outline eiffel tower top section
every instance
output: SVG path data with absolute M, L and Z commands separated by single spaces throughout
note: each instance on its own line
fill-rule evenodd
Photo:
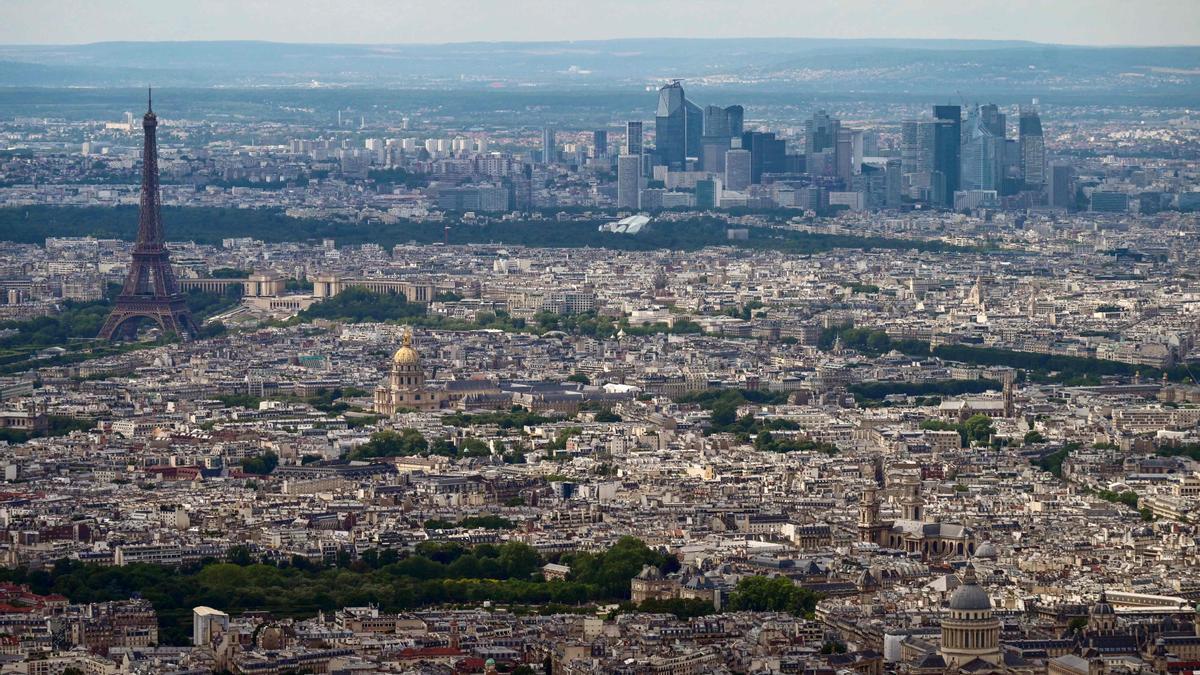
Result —
M 135 251 L 142 252 L 156 252 L 165 248 L 165 240 L 161 216 L 156 134 L 157 118 L 152 109 L 152 92 L 148 91 L 148 108 L 143 118 L 144 136 L 142 185 L 139 214 L 139 225 Z

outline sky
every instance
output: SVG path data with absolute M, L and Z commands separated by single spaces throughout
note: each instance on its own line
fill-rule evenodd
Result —
M 1200 0 L 0 0 L 0 44 L 74 44 L 106 41 L 249 40 L 312 43 L 430 43 L 480 41 L 543 41 L 653 37 L 779 37 L 996 39 L 1091 45 L 1200 45 Z

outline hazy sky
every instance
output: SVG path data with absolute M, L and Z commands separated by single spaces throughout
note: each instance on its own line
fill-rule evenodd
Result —
M 0 43 L 80 43 L 120 40 L 204 40 L 245 39 L 299 42 L 380 43 L 561 40 L 661 36 L 694 37 L 867 37 L 1016 39 L 1073 44 L 1200 45 L 1200 0 L 0 0 Z

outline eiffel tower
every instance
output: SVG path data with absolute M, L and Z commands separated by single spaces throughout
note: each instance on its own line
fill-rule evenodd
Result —
M 152 109 L 152 101 L 148 92 L 148 109 L 143 118 L 144 141 L 142 181 L 138 233 L 128 273 L 114 307 L 100 331 L 99 338 L 109 340 L 127 340 L 135 338 L 139 324 L 150 321 L 156 324 L 164 334 L 176 334 L 185 339 L 194 338 L 199 330 L 186 303 L 185 296 L 179 291 L 171 266 L 169 252 L 166 247 L 160 207 L 156 136 L 157 119 Z

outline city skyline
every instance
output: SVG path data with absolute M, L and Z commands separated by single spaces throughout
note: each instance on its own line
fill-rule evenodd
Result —
M 0 8 L 0 39 L 156 39 L 162 42 L 0 46 L 0 667 L 5 675 L 245 675 L 409 673 L 416 675 L 1200 675 L 1200 115 L 1200 47 L 1128 49 L 1039 44 L 1012 40 L 1196 40 L 1196 3 L 868 2 L 474 2 L 216 0 L 182 3 L 5 0 Z M 538 39 L 537 43 L 369 44 L 169 41 L 191 36 L 302 40 Z M 785 33 L 799 26 L 822 39 L 708 39 L 712 34 Z M 544 42 L 663 31 L 685 38 Z M 898 39 L 840 43 L 836 37 L 884 33 Z
M 623 0 L 605 3 L 528 0 L 500 3 L 466 0 L 431 6 L 407 1 L 354 0 L 346 3 L 255 1 L 216 0 L 166 6 L 145 0 L 121 3 L 122 12 L 112 12 L 113 4 L 73 0 L 10 0 L 0 14 L 0 44 L 81 44 L 111 41 L 179 41 L 248 40 L 299 43 L 382 44 L 427 44 L 473 42 L 550 42 L 635 38 L 704 37 L 713 38 L 814 37 L 848 39 L 932 39 L 1011 40 L 1070 45 L 1119 46 L 1179 46 L 1199 44 L 1200 4 L 1176 0 L 1130 3 L 1108 0 L 1090 3 L 1084 12 L 1074 5 L 1018 0 L 1001 5 L 930 0 L 878 3 L 863 0 L 792 3 L 769 1 L 735 3 L 719 0 L 685 3 L 678 0 L 660 0 L 650 5 Z M 136 23 L 122 19 L 131 13 L 139 15 Z

